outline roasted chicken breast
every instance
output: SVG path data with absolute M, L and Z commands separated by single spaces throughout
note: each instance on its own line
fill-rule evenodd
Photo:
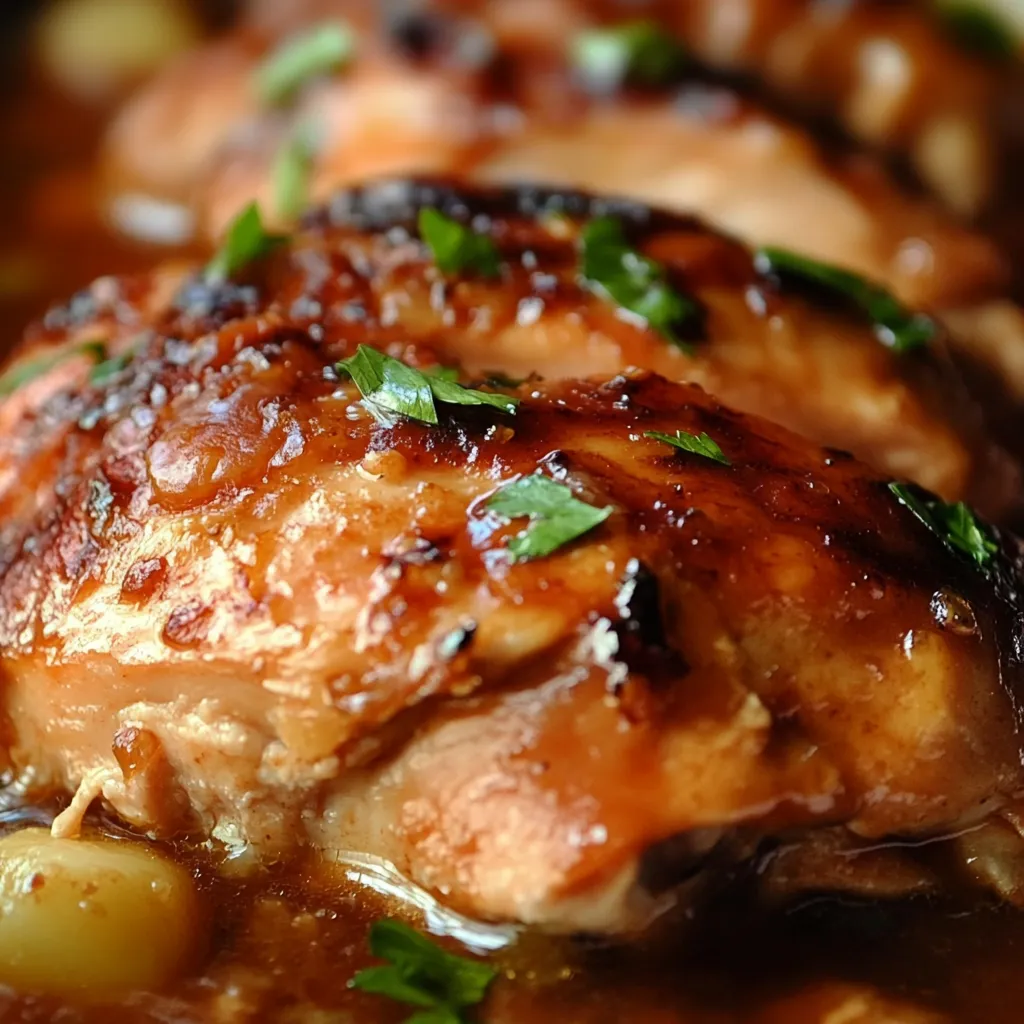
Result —
M 861 143 L 902 157 L 928 186 L 962 214 L 973 215 L 987 207 L 1008 184 L 1006 154 L 1013 144 L 1014 110 L 1023 90 L 1010 53 L 982 55 L 945 15 L 949 8 L 930 0 L 859 0 L 826 6 L 812 0 L 667 0 L 524 0 L 434 0 L 367 5 L 344 0 L 302 0 L 284 6 L 271 0 L 252 3 L 245 24 L 250 48 L 257 51 L 270 39 L 280 39 L 325 19 L 345 17 L 362 30 L 381 22 L 411 57 L 435 57 L 441 48 L 444 64 L 472 71 L 509 50 L 536 63 L 561 59 L 565 47 L 590 28 L 646 19 L 677 40 L 689 60 L 726 76 L 755 83 L 761 91 L 789 108 L 839 127 Z M 613 57 L 604 68 L 614 77 L 617 68 Z
M 257 196 L 270 219 L 279 215 L 282 164 L 298 147 L 312 196 L 324 198 L 340 185 L 392 173 L 451 173 L 485 182 L 536 181 L 629 197 L 699 215 L 754 244 L 782 245 L 884 282 L 902 301 L 940 316 L 950 330 L 954 352 L 982 392 L 1008 444 L 1018 445 L 1024 418 L 1024 314 L 1009 297 L 1009 261 L 990 241 L 896 183 L 876 160 L 818 142 L 808 131 L 721 84 L 710 85 L 684 63 L 669 67 L 655 83 L 633 80 L 609 60 L 581 59 L 581 43 L 615 13 L 565 1 L 561 3 L 421 4 L 412 8 L 334 2 L 257 11 L 237 35 L 189 55 L 136 97 L 111 130 L 106 161 L 112 219 L 126 231 L 180 237 L 195 216 L 201 233 L 217 237 L 246 202 Z M 653 12 L 712 63 L 777 72 L 802 94 L 820 96 L 841 81 L 855 89 L 849 61 L 864 58 L 862 90 L 848 104 L 922 140 L 924 148 L 983 147 L 973 110 L 980 98 L 968 83 L 987 76 L 967 57 L 948 62 L 950 47 L 920 13 L 903 4 L 812 5 L 801 3 L 680 4 Z M 308 75 L 279 103 L 269 103 L 260 88 L 262 70 L 306 32 L 337 23 L 353 32 L 351 50 L 333 75 Z M 958 151 L 942 157 L 963 183 L 962 162 L 976 159 Z M 892 65 L 901 72 L 890 80 L 877 70 Z M 942 90 L 930 84 L 941 66 Z M 809 74 L 820 89 L 803 88 Z M 965 109 L 942 107 L 948 97 Z
M 1011 515 L 1020 499 L 1020 467 L 993 440 L 948 359 L 941 334 L 912 351 L 897 351 L 872 319 L 836 293 L 779 279 L 745 248 L 692 220 L 652 211 L 641 205 L 540 188 L 464 190 L 443 183 L 387 181 L 339 194 L 330 205 L 310 218 L 303 242 L 282 269 L 275 301 L 286 315 L 346 322 L 362 316 L 374 345 L 424 337 L 444 358 L 475 372 L 498 370 L 516 376 L 565 377 L 617 372 L 632 365 L 652 369 L 669 378 L 695 382 L 733 406 L 763 415 L 822 443 L 847 449 L 896 477 L 908 477 L 951 500 L 964 497 L 997 518 Z M 601 216 L 620 225 L 637 253 L 654 261 L 695 308 L 675 342 L 657 331 L 637 329 L 636 319 L 580 280 L 582 231 Z M 422 210 L 434 207 L 488 227 L 512 259 L 509 271 L 493 282 L 476 275 L 448 286 L 437 279 L 431 255 L 413 236 Z
M 6 746 L 16 791 L 76 794 L 54 827 L 69 834 L 95 799 L 140 830 L 214 838 L 236 855 L 267 861 L 311 846 L 333 859 L 351 852 L 383 858 L 452 906 L 476 917 L 572 931 L 624 932 L 646 923 L 683 881 L 754 857 L 767 841 L 840 834 L 847 845 L 895 837 L 936 839 L 1006 813 L 1022 785 L 1020 549 L 965 509 L 890 481 L 896 459 L 875 448 L 885 473 L 723 405 L 700 388 L 624 367 L 635 359 L 784 411 L 779 361 L 825 349 L 813 373 L 840 366 L 852 390 L 859 365 L 930 375 L 930 356 L 904 370 L 864 329 L 773 289 L 742 250 L 689 222 L 622 210 L 643 251 L 666 261 L 666 285 L 690 288 L 709 325 L 692 358 L 578 283 L 571 239 L 593 202 L 535 192 L 478 198 L 436 189 L 391 187 L 341 197 L 296 238 L 253 263 L 221 255 L 208 271 L 100 283 L 48 317 L 4 380 L 10 395 L 0 405 L 0 630 Z M 396 215 L 395 199 L 469 219 L 501 246 L 493 282 L 473 263 L 443 274 Z M 573 378 L 480 384 L 478 367 L 502 366 Z M 471 367 L 463 388 L 437 366 L 460 357 Z M 820 428 L 831 410 L 823 403 L 805 417 Z

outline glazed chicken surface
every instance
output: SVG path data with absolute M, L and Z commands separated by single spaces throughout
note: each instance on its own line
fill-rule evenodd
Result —
M 444 184 L 395 182 L 341 194 L 312 225 L 281 270 L 274 308 L 309 323 L 321 316 L 344 331 L 360 320 L 376 344 L 402 342 L 412 330 L 435 346 L 440 356 L 475 372 L 499 370 L 517 377 L 567 377 L 616 372 L 632 365 L 652 369 L 667 377 L 697 383 L 730 405 L 763 415 L 820 442 L 847 449 L 894 476 L 910 478 L 950 500 L 966 498 L 996 518 L 1010 514 L 1020 499 L 1020 467 L 995 441 L 948 358 L 941 334 L 912 351 L 897 351 L 879 336 L 877 325 L 834 295 L 785 285 L 768 273 L 749 251 L 692 220 L 654 212 L 640 205 L 536 188 L 461 191 Z M 674 343 L 656 331 L 643 331 L 579 282 L 581 228 L 606 213 L 623 226 L 643 255 L 659 262 L 695 308 Z M 437 280 L 429 253 L 406 237 L 426 205 L 493 221 L 497 239 L 519 258 L 516 269 L 495 282 L 477 278 L 447 286 Z
M 624 196 L 698 215 L 754 244 L 782 245 L 881 281 L 905 302 L 939 315 L 948 328 L 957 358 L 988 403 L 1008 445 L 1020 447 L 1024 396 L 1024 314 L 1010 296 L 1010 262 L 990 240 L 897 182 L 877 160 L 816 139 L 807 129 L 705 74 L 686 56 L 654 82 L 595 73 L 579 56 L 580 41 L 599 28 L 615 30 L 645 15 L 714 68 L 754 73 L 782 91 L 846 111 L 871 141 L 927 150 L 960 186 L 982 193 L 965 164 L 987 178 L 991 140 L 978 113 L 1007 73 L 955 48 L 923 10 L 908 4 L 818 4 L 758 1 L 618 6 L 580 3 L 437 3 L 412 5 L 317 3 L 258 6 L 237 34 L 184 57 L 129 104 L 111 129 L 106 160 L 112 218 L 124 230 L 144 234 L 186 231 L 194 218 L 201 234 L 217 237 L 245 203 L 256 196 L 270 218 L 280 217 L 276 183 L 283 154 L 299 143 L 307 148 L 311 194 L 323 199 L 340 185 L 396 173 L 456 174 L 484 182 L 534 181 Z M 269 104 L 259 89 L 261 68 L 304 32 L 339 22 L 352 32 L 351 53 L 333 74 L 313 75 L 283 101 Z
M 863 326 L 772 287 L 742 249 L 685 220 L 619 209 L 634 242 L 706 311 L 692 357 L 579 282 L 574 236 L 607 203 L 536 191 L 483 195 L 392 184 L 340 196 L 288 243 L 229 278 L 172 269 L 133 280 L 102 279 L 32 331 L 15 369 L 50 360 L 0 404 L 0 639 L 10 764 L 25 794 L 57 788 L 76 795 L 54 828 L 69 835 L 95 800 L 140 830 L 214 838 L 237 857 L 271 861 L 310 845 L 337 859 L 353 852 L 383 858 L 450 905 L 475 917 L 574 932 L 626 933 L 647 923 L 683 885 L 688 895 L 725 866 L 749 861 L 770 840 L 814 858 L 838 849 L 843 865 L 890 837 L 930 839 L 984 826 L 1015 835 L 1013 795 L 1021 789 L 1020 549 L 964 510 L 954 511 L 966 549 L 936 527 L 948 506 L 889 483 L 898 466 L 933 465 L 937 424 L 919 434 L 930 458 L 905 464 L 912 379 L 937 373 L 927 354 L 902 365 Z M 436 402 L 436 423 L 382 411 L 338 361 L 368 357 L 364 345 L 427 373 L 461 362 L 464 383 L 503 407 Z M 426 205 L 484 232 L 500 248 L 499 278 L 441 273 L 409 222 Z M 590 509 L 588 526 L 546 550 L 522 548 L 559 510 L 512 511 L 501 496 L 532 478 Z M 719 401 L 801 421 L 819 439 L 861 441 L 882 472 Z M 854 414 L 873 405 L 879 378 L 906 403 L 897 433 Z M 845 375 L 850 408 L 811 404 L 820 391 L 804 385 L 831 370 Z M 721 457 L 679 450 L 658 437 L 681 431 L 713 441 Z M 880 887 L 817 867 L 799 886 Z M 921 880 L 902 864 L 890 891 L 917 891 Z M 90 368 L 86 342 L 104 339 L 108 361 Z M 539 374 L 518 386 L 487 371 Z

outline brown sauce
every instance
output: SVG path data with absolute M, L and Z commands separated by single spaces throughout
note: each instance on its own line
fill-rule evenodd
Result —
M 496 1022 L 598 1022 L 626 1020 L 662 1024 L 724 1024 L 742 1021 L 823 1022 L 814 998 L 770 1018 L 761 1016 L 775 1001 L 836 983 L 864 985 L 967 1024 L 1016 1024 L 1024 1019 L 1024 914 L 985 900 L 923 897 L 898 902 L 868 903 L 823 896 L 773 910 L 757 907 L 740 881 L 728 898 L 707 909 L 697 921 L 672 921 L 637 946 L 615 948 L 580 939 L 556 940 L 529 934 L 489 958 L 501 972 L 478 1018 Z M 59 1020 L 64 1024 L 279 1021 L 332 1024 L 403 1021 L 409 1010 L 384 998 L 353 992 L 347 982 L 370 961 L 365 938 L 373 920 L 405 909 L 346 878 L 339 868 L 312 863 L 284 865 L 248 878 L 231 877 L 207 850 L 171 845 L 165 851 L 192 868 L 207 912 L 191 970 L 164 991 L 130 993 L 114 1003 L 80 1004 L 0 990 L 0 1020 L 14 1024 Z M 115 236 L 98 214 L 90 161 L 107 109 L 75 103 L 29 69 L 8 71 L 8 100 L 0 110 L 0 222 L 0 351 L 14 345 L 26 321 L 102 272 L 121 273 L 149 265 L 156 252 Z M 0 833 L 49 822 L 53 809 L 19 808 L 0 814 Z M 97 821 L 91 827 L 123 837 L 114 825 Z
M 674 921 L 658 926 L 650 938 L 630 946 L 611 946 L 581 937 L 556 939 L 523 932 L 513 944 L 485 956 L 499 974 L 477 1019 L 493 1022 L 634 1021 L 654 1024 L 833 1023 L 815 995 L 857 985 L 963 1024 L 1018 1024 L 1024 999 L 1024 914 L 989 903 L 927 898 L 871 903 L 823 895 L 775 910 L 755 907 L 741 882 L 695 921 Z M 133 992 L 114 1002 L 76 1004 L 0 990 L 0 1019 L 18 1024 L 58 1020 L 64 1024 L 272 1021 L 397 1023 L 409 1014 L 390 1000 L 353 991 L 347 982 L 371 961 L 365 940 L 372 921 L 398 915 L 423 928 L 423 921 L 406 906 L 347 879 L 344 870 L 321 861 L 283 866 L 249 877 L 233 878 L 203 850 L 171 844 L 163 852 L 191 867 L 206 910 L 193 969 L 162 992 Z M 0 832 L 45 823 L 53 809 L 21 809 L 0 814 Z M 94 819 L 89 830 L 124 840 L 125 832 L 111 823 Z M 835 1020 L 915 1022 L 918 1017 L 836 1016 Z M 459 954 L 468 951 L 450 938 L 440 940 Z

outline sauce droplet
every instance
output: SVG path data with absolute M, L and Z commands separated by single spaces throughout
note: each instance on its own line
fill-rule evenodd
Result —
M 968 601 L 948 588 L 942 588 L 934 593 L 931 600 L 931 610 L 937 624 L 943 629 L 960 636 L 970 636 L 978 633 L 978 623 L 972 607 Z

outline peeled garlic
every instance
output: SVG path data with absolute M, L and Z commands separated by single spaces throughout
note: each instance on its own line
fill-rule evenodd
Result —
M 196 891 L 188 871 L 162 858 L 142 843 L 104 839 L 54 839 L 46 829 L 30 828 L 0 838 L 0 980 L 22 991 L 95 995 L 162 985 L 184 967 L 196 945 L 200 918 Z

